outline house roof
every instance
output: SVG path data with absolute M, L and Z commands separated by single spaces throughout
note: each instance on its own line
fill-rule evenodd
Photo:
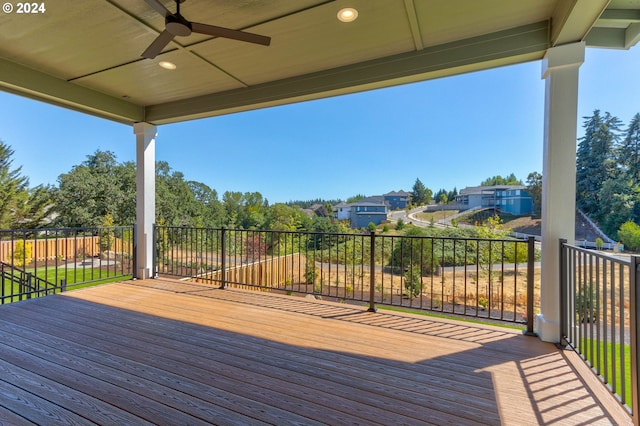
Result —
M 408 1 L 392 0 L 295 0 L 245 1 L 223 0 L 186 0 L 181 5 L 181 14 L 188 20 L 271 36 L 270 47 L 198 34 L 174 38 L 155 59 L 142 59 L 141 54 L 165 28 L 165 19 L 144 0 L 57 0 L 37 3 L 45 7 L 32 15 L 3 12 L 0 30 L 0 89 L 123 123 L 144 122 L 162 124 L 334 96 L 541 59 L 548 48 L 584 40 L 588 46 L 628 48 L 640 39 L 638 24 L 640 0 L 552 0 L 522 1 L 504 0 Z M 337 11 L 347 5 L 360 11 L 356 21 L 344 24 L 336 18 Z M 160 61 L 173 62 L 177 68 L 172 71 L 158 67 Z M 176 4 L 169 0 L 156 0 L 173 12 Z
M 410 194 L 402 190 L 398 190 L 400 191 L 392 191 L 383 195 L 385 197 L 397 196 L 406 197 L 410 195 Z
M 358 202 L 356 203 L 352 203 L 351 205 L 352 209 L 354 207 L 374 207 L 378 208 L 383 207 L 386 212 L 387 206 L 387 205 L 382 203 L 368 202 Z M 369 212 L 363 212 L 366 213 L 375 213 L 371 211 L 367 211 Z
M 364 198 L 357 203 L 352 203 L 352 205 L 358 204 L 359 205 L 362 203 L 383 204 L 385 204 L 384 196 L 378 195 L 380 196 L 371 196 Z

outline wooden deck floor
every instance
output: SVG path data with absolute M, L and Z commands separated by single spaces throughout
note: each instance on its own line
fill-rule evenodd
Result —
M 0 307 L 0 414 L 1 424 L 99 424 L 103 425 L 292 424 L 378 424 L 533 425 L 621 424 L 629 418 L 608 399 L 598 399 L 567 361 L 567 354 L 536 338 L 524 336 L 518 331 L 381 310 L 374 314 L 364 308 L 288 296 L 214 289 L 201 285 L 165 280 L 144 280 L 106 285 Z

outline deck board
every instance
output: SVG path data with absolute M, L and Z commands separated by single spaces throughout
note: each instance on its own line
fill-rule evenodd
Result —
M 167 280 L 145 280 L 105 285 L 0 307 L 0 393 L 9 397 L 0 399 L 0 418 L 10 424 L 230 424 L 492 424 L 619 424 L 629 419 L 600 394 L 596 398 L 557 347 L 508 329 L 388 311 L 370 313 L 363 307 L 256 292 L 213 289 L 204 285 Z

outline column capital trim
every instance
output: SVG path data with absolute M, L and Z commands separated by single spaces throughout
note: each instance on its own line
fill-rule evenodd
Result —
M 145 122 L 137 122 L 133 124 L 133 128 L 134 134 L 139 135 L 143 135 L 147 138 L 155 138 L 157 135 L 157 128 L 155 125 Z
M 549 74 L 560 69 L 573 68 L 577 68 L 581 66 L 585 58 L 585 52 L 586 44 L 583 40 L 582 42 L 568 44 L 555 47 L 548 49 L 542 61 L 542 78 L 545 79 L 549 76 Z

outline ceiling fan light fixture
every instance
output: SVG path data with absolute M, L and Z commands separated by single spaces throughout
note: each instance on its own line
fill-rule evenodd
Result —
M 340 10 L 339 10 L 337 14 L 337 18 L 342 22 L 352 22 L 356 20 L 358 16 L 358 12 L 356 9 L 352 8 L 344 8 Z
M 161 61 L 157 64 L 161 67 L 168 70 L 174 70 L 177 68 L 176 64 L 173 63 L 168 61 Z

